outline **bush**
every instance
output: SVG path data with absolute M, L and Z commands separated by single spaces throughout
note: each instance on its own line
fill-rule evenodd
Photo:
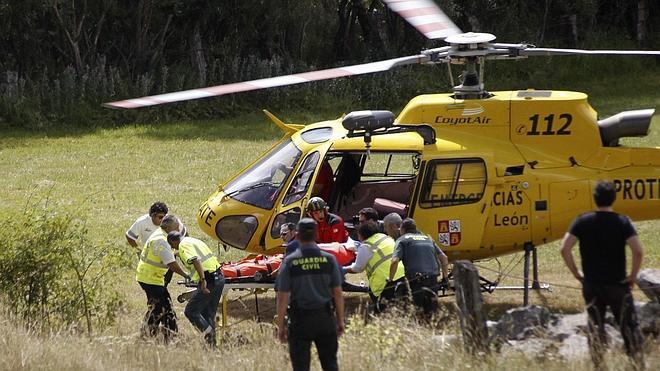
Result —
M 3 227 L 0 232 L 0 292 L 9 311 L 22 319 L 28 328 L 40 331 L 84 328 L 90 336 L 94 327 L 102 328 L 114 322 L 116 310 L 120 302 L 120 295 L 111 288 L 106 277 L 111 268 L 117 264 L 119 256 L 110 245 L 94 246 L 89 242 L 85 222 L 70 213 L 57 211 L 52 207 L 31 206 L 22 214 L 0 216 Z

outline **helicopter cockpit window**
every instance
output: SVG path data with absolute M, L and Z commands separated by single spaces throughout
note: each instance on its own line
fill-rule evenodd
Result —
M 311 144 L 322 143 L 328 141 L 332 137 L 333 129 L 330 127 L 323 127 L 321 128 L 311 129 L 301 133 L 301 138 L 306 142 Z
M 429 162 L 424 179 L 423 187 L 419 203 L 421 208 L 428 208 L 452 206 L 477 202 L 482 198 L 486 183 L 487 177 L 485 163 L 480 159 L 462 159 L 460 160 L 433 160 Z
M 285 206 L 301 199 L 306 194 L 310 184 L 320 157 L 319 152 L 314 152 L 305 159 L 298 172 L 292 182 L 284 198 L 283 203 Z
M 417 172 L 416 161 L 418 167 L 418 153 L 384 153 L 372 152 L 369 156 L 365 158 L 363 171 L 361 177 L 361 182 L 372 181 L 402 179 L 409 179 L 414 178 Z
M 273 206 L 289 176 L 301 156 L 301 151 L 295 146 L 291 140 L 287 140 L 274 148 L 250 168 L 224 187 L 224 191 L 228 196 L 245 203 L 265 209 L 272 209 Z
M 285 223 L 292 223 L 297 224 L 301 217 L 301 208 L 298 207 L 288 210 L 277 215 L 274 220 L 273 225 L 271 229 L 271 237 L 274 239 L 280 238 L 280 230 L 281 226 Z

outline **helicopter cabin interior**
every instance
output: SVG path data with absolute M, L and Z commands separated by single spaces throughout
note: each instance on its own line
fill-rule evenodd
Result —
M 391 212 L 396 212 L 404 218 L 407 214 L 409 203 L 412 194 L 420 164 L 421 154 L 414 152 L 373 152 L 367 155 L 366 151 L 358 152 L 329 152 L 324 160 L 333 168 L 334 179 L 321 187 L 331 186 L 330 192 L 324 192 L 328 195 L 326 199 L 331 210 L 346 220 L 351 220 L 362 208 L 373 207 L 379 214 L 381 218 Z M 322 187 L 319 196 L 324 197 Z

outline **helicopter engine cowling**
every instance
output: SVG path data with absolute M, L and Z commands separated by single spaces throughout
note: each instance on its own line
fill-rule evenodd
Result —
M 603 146 L 610 147 L 618 146 L 618 139 L 624 137 L 636 137 L 648 135 L 651 121 L 655 111 L 654 109 L 646 109 L 642 110 L 638 110 L 624 111 L 602 120 L 598 121 L 599 129 Z

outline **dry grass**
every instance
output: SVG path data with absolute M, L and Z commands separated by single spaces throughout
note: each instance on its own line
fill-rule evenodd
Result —
M 248 321 L 233 327 L 222 335 L 222 345 L 217 351 L 206 351 L 200 337 L 193 333 L 187 323 L 182 325 L 182 332 L 176 341 L 170 345 L 140 339 L 136 334 L 106 334 L 89 338 L 64 334 L 37 336 L 18 327 L 5 318 L 0 324 L 0 330 L 4 335 L 0 340 L 0 370 L 31 369 L 42 370 L 115 369 L 119 370 L 190 369 L 280 370 L 288 368 L 288 359 L 286 346 L 275 341 L 273 324 Z M 585 358 L 566 362 L 555 353 L 536 354 L 532 353 L 523 354 L 515 351 L 472 356 L 464 352 L 460 340 L 453 336 L 457 331 L 453 320 L 431 325 L 418 323 L 416 319 L 403 313 L 373 319 L 365 323 L 363 315 L 352 315 L 346 335 L 340 339 L 339 361 L 342 368 L 349 370 L 399 370 L 404 369 L 429 370 L 478 369 L 482 370 L 525 369 L 564 370 L 568 367 L 575 371 L 591 369 L 590 361 Z M 619 348 L 608 353 L 608 363 L 613 370 L 626 369 L 627 359 Z M 647 357 L 649 369 L 658 369 L 660 362 L 657 341 Z M 313 369 L 320 369 L 315 358 L 312 363 Z

